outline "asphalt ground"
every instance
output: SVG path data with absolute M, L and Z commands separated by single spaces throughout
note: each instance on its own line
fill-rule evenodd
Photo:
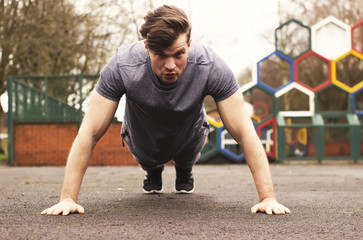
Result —
M 260 213 L 254 215 L 250 213 L 250 208 L 259 201 L 252 178 L 247 165 L 197 165 L 194 169 L 196 188 L 194 194 L 182 195 L 174 193 L 175 169 L 171 166 L 167 166 L 163 173 L 163 177 L 165 193 L 160 195 L 146 195 L 142 193 L 142 182 L 144 174 L 140 167 L 89 167 L 85 176 L 78 202 L 85 208 L 85 214 L 72 214 L 68 216 L 49 216 L 39 215 L 42 210 L 58 202 L 65 167 L 18 167 L 0 166 L 0 239 L 363 239 L 363 164 L 324 164 L 284 165 L 272 164 L 271 169 L 278 201 L 288 207 L 293 212 L 289 215 L 268 215 Z

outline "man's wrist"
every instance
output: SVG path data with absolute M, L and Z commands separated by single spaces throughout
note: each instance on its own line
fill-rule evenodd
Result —
M 267 198 L 260 199 L 260 202 L 275 201 L 277 201 L 276 197 L 265 197 Z
M 68 197 L 64 196 L 66 197 L 61 196 L 60 201 L 65 201 L 72 202 L 76 203 L 77 201 L 78 200 L 70 197 Z

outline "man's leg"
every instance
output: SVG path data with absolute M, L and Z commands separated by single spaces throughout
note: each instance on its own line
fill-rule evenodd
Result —
M 152 159 L 147 159 L 144 157 L 140 157 L 135 150 L 132 145 L 133 144 L 128 143 L 127 145 L 130 151 L 134 158 L 146 172 L 146 175 L 143 184 L 143 189 L 144 193 L 162 193 L 163 191 L 162 176 L 162 172 L 164 168 L 164 164 L 162 164 Z
M 144 180 L 143 185 L 143 192 L 148 194 L 153 193 L 163 193 L 162 174 L 163 168 L 164 170 L 164 165 L 161 166 L 163 167 L 158 167 L 151 170 L 146 171 L 147 173 Z
M 196 138 L 192 141 L 190 143 L 187 147 L 174 158 L 176 172 L 176 176 L 175 189 L 177 193 L 192 193 L 194 190 L 194 180 L 192 172 L 192 168 L 199 159 L 207 137 L 207 131 L 206 133 Z

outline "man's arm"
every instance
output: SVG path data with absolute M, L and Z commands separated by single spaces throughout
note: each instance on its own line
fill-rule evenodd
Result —
M 93 149 L 100 138 L 101 138 L 108 128 L 113 118 L 118 105 L 118 103 L 105 98 L 94 90 L 91 95 L 90 104 L 74 142 L 70 151 L 67 162 L 61 197 L 59 203 L 51 207 L 44 210 L 41 214 L 56 215 L 63 213 L 63 215 L 67 215 L 71 212 L 85 213 L 83 207 L 77 204 L 76 204 L 82 180 L 89 163 Z
M 259 196 L 260 202 L 251 208 L 251 212 L 255 213 L 259 211 L 269 214 L 275 213 L 276 214 L 281 214 L 290 213 L 290 210 L 282 205 L 277 203 L 272 181 L 268 160 L 260 140 L 255 130 L 249 115 L 248 114 L 245 107 L 242 92 L 238 91 L 226 99 L 217 103 L 218 110 L 224 125 L 228 131 L 244 150 L 246 160 L 253 176 L 257 191 Z

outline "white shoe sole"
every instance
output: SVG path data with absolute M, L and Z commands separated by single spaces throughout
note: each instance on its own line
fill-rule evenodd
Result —
M 178 194 L 189 194 L 193 193 L 195 188 L 193 188 L 193 189 L 189 191 L 185 190 L 181 190 L 179 191 L 175 189 L 175 192 Z
M 147 194 L 162 194 L 164 190 L 163 188 L 160 190 L 154 190 L 148 191 L 144 189 L 143 190 L 144 193 Z

